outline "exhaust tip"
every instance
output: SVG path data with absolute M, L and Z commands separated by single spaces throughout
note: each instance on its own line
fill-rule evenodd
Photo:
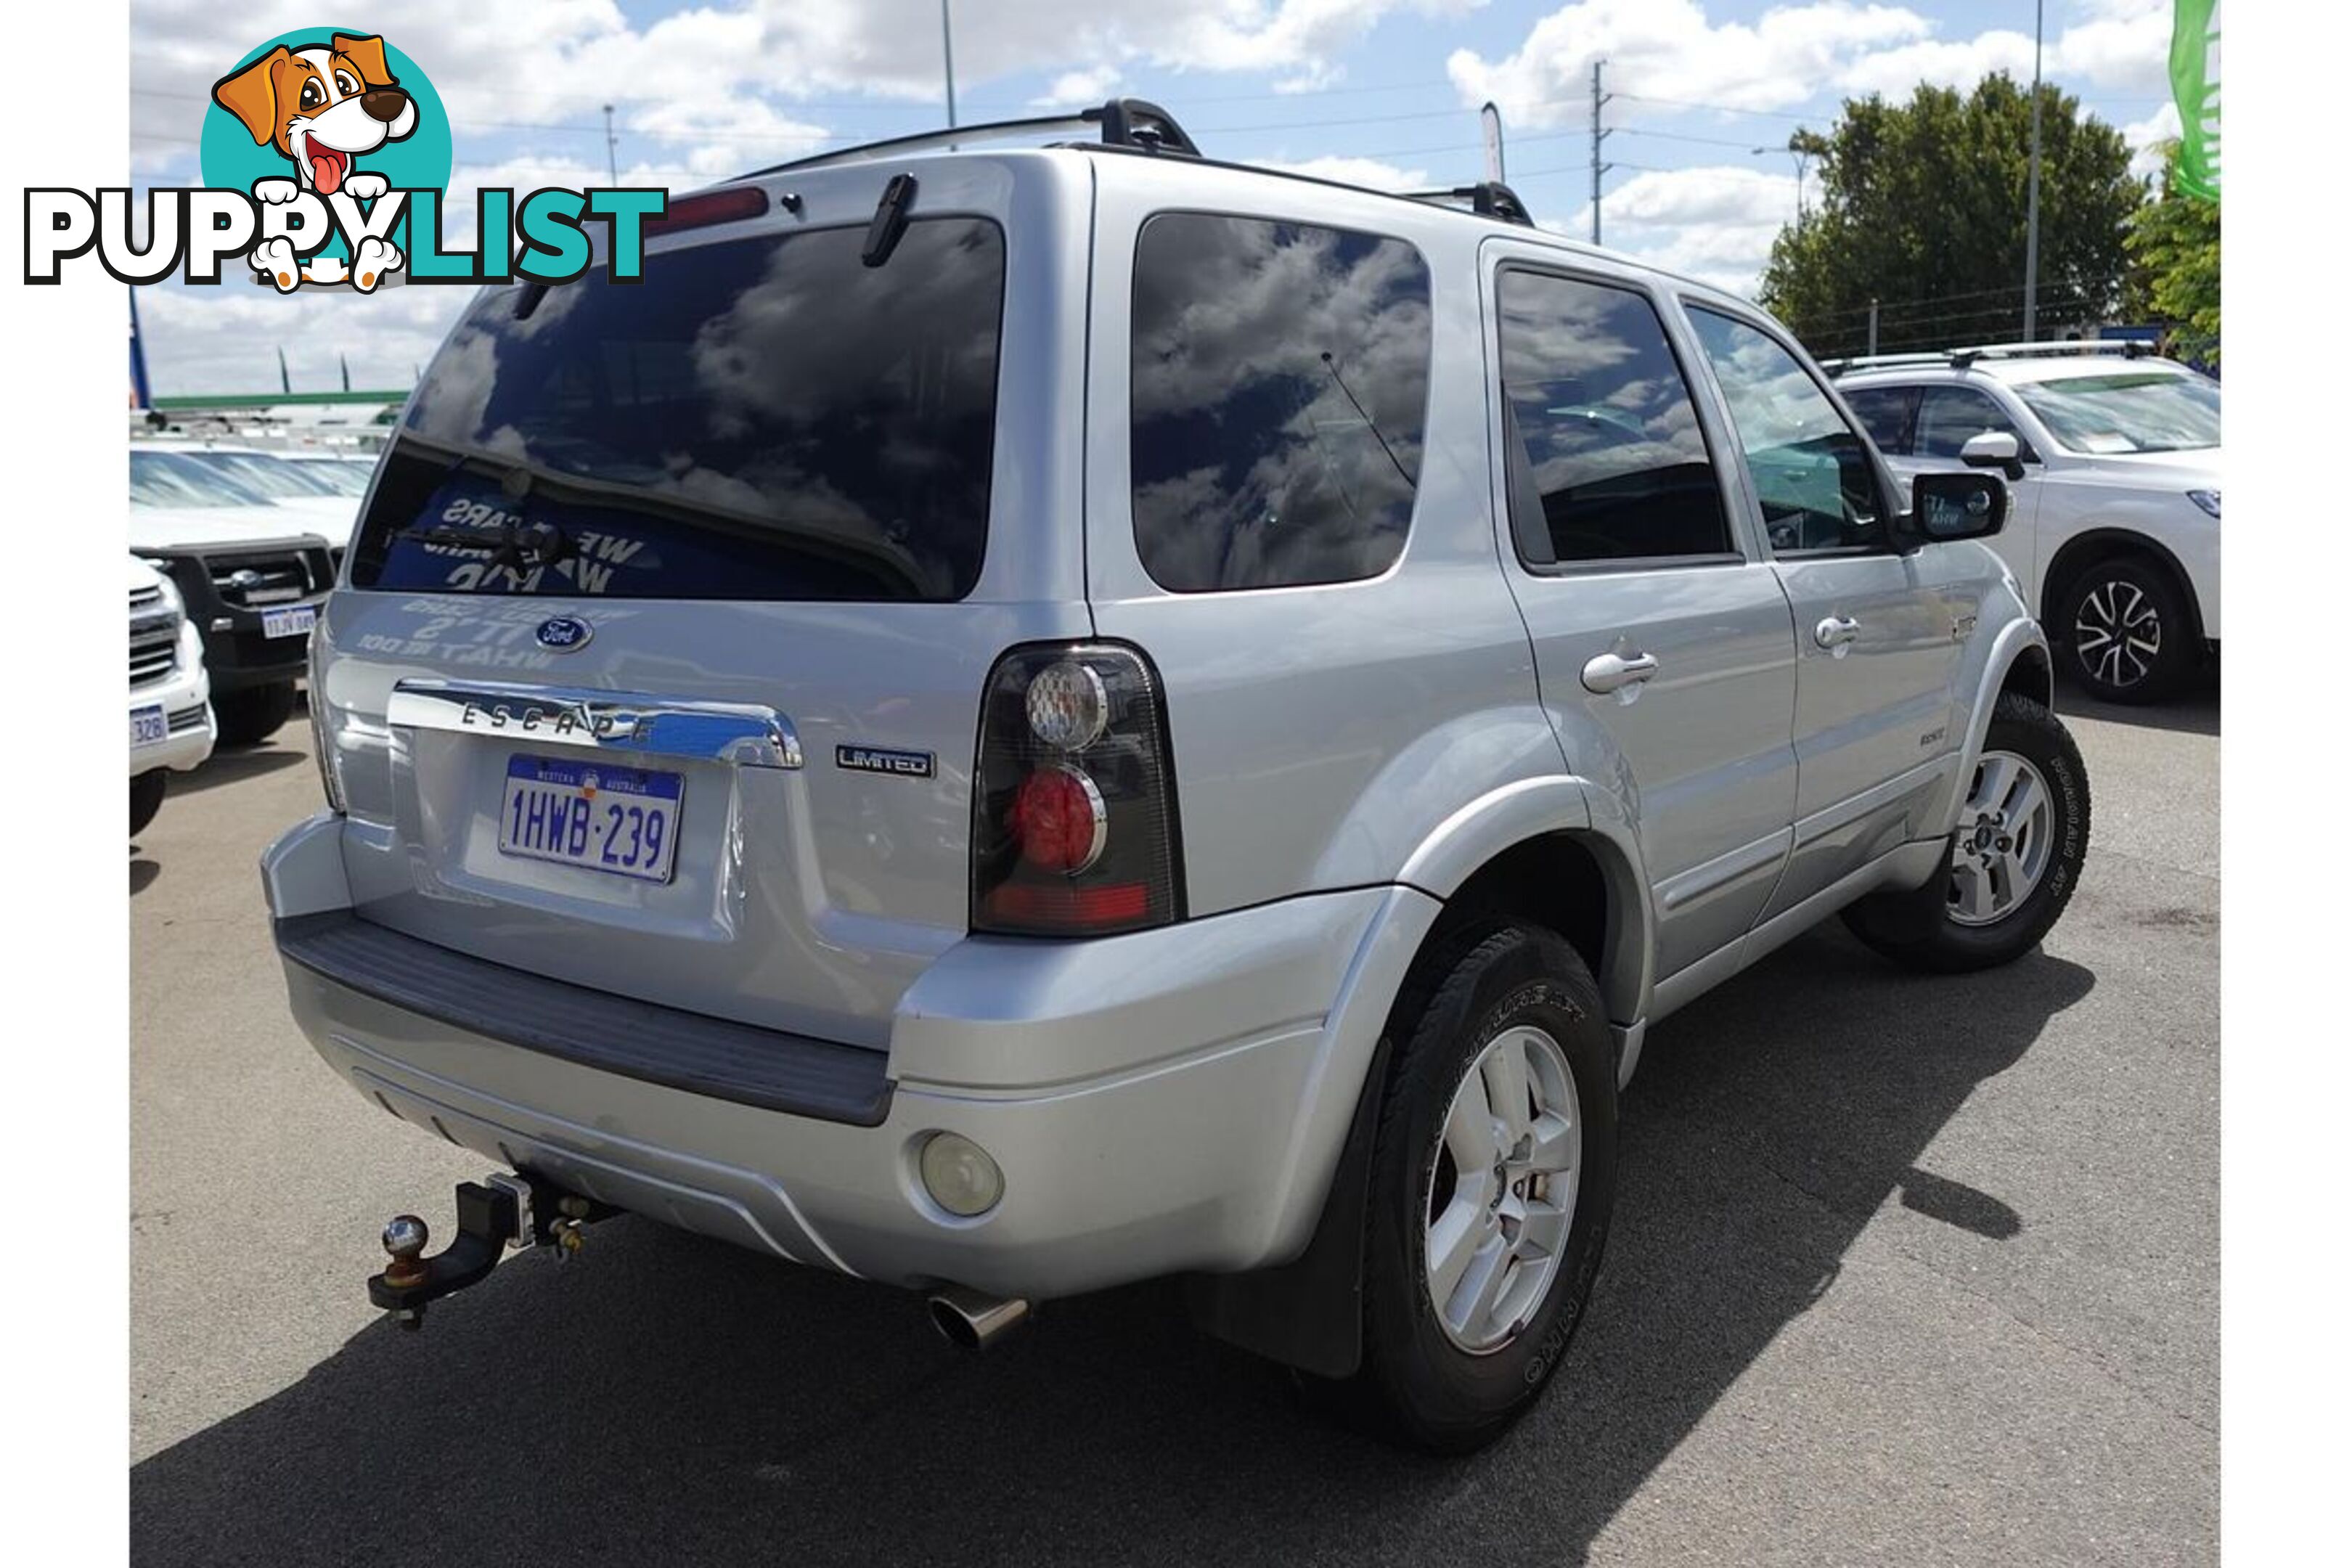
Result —
M 1028 1317 L 1029 1304 L 1025 1300 L 1000 1298 L 961 1287 L 949 1287 L 928 1297 L 928 1310 L 934 1325 L 950 1343 L 969 1352 L 985 1349 L 1018 1327 Z

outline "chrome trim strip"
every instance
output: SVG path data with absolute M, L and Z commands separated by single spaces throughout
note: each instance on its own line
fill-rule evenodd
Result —
M 624 692 L 526 684 L 404 679 L 395 684 L 386 709 L 389 726 L 530 739 L 533 743 L 605 751 L 625 751 L 778 769 L 803 768 L 803 751 L 790 720 L 762 705 L 678 700 Z

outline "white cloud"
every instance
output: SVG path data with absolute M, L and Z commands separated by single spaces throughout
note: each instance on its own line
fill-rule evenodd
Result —
M 1493 98 L 1514 126 L 1548 126 L 1575 121 L 1589 110 L 1591 64 L 1605 56 L 1609 89 L 1651 97 L 1767 110 L 1802 102 L 1870 51 L 1928 38 L 1933 24 L 1909 9 L 1833 0 L 1769 9 L 1755 24 L 1711 24 L 1696 0 L 1579 0 L 1536 22 L 1517 51 L 1491 63 L 1470 49 L 1456 50 L 1447 62 L 1448 74 L 1467 103 Z
M 1045 93 L 1031 100 L 1034 107 L 1048 109 L 1080 107 L 1102 104 L 1111 96 L 1122 74 L 1116 65 L 1105 64 L 1065 72 L 1054 81 Z
M 2136 177 L 2143 178 L 2160 174 L 2165 166 L 2165 157 L 2160 148 L 2161 143 L 2182 136 L 2182 124 L 2176 103 L 2168 100 L 2149 118 L 2124 126 L 2121 134 L 2134 153 L 2129 169 Z
M 1795 178 L 1735 164 L 1642 173 L 1604 195 L 1601 205 L 1603 243 L 1610 247 L 1743 296 L 1752 293 L 1780 227 L 1795 216 L 1797 190 Z M 1549 226 L 1578 238 L 1590 235 L 1591 209 L 1589 203 L 1567 221 Z
M 1548 126 L 1573 123 L 1589 111 L 1591 64 L 1606 58 L 1605 89 L 1639 97 L 1755 110 L 1781 110 L 1811 100 L 1826 86 L 1845 93 L 1906 97 L 1920 82 L 1967 88 L 1990 72 L 2005 70 L 2022 82 L 2033 73 L 2033 38 L 2011 26 L 1947 37 L 1945 26 L 1906 7 L 1832 0 L 1775 6 L 1751 23 L 1712 23 L 1699 0 L 1577 0 L 1534 22 L 1517 50 L 1492 61 L 1469 49 L 1456 50 L 1447 71 L 1466 103 L 1496 99 L 1514 125 Z M 2111 92 L 2159 94 L 2164 90 L 2171 0 L 2082 0 L 2083 21 L 2045 37 L 2044 76 Z
M 1371 158 L 1332 154 L 1300 160 L 1261 158 L 1252 160 L 1255 166 L 1306 175 L 1390 192 L 1430 189 L 1432 180 L 1424 168 L 1403 166 Z

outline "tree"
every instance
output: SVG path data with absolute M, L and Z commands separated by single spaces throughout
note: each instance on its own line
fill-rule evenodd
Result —
M 2165 145 L 2166 165 L 2153 196 L 2134 215 L 2126 241 L 2131 267 L 2126 291 L 2126 310 L 2136 319 L 2158 321 L 2173 328 L 2173 353 L 2200 361 L 2218 370 L 2221 361 L 2221 219 L 2219 205 L 2182 192 L 2174 175 L 2180 145 L 2177 141 Z
M 1849 101 L 1828 136 L 1801 132 L 1790 145 L 1821 162 L 1820 206 L 1780 230 L 1759 294 L 1819 356 L 1862 353 L 1872 300 L 1880 304 L 1882 351 L 2015 339 L 2021 333 L 2032 94 L 2004 73 L 1984 78 L 1970 93 L 1922 85 L 1906 105 L 1876 96 Z M 2125 229 L 2141 197 L 2120 132 L 2081 110 L 2079 101 L 2047 83 L 2043 87 L 2037 337 L 2101 319 L 2118 304 L 2126 269 Z

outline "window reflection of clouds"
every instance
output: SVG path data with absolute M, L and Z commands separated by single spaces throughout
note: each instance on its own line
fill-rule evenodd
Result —
M 1644 298 L 1629 291 L 1550 276 L 1508 270 L 1501 279 L 1502 353 L 1506 388 L 1547 511 L 1571 514 L 1579 509 L 1578 492 L 1609 486 L 1614 500 L 1628 484 L 1651 479 L 1660 491 L 1686 489 L 1688 470 L 1706 468 L 1708 459 L 1693 405 L 1654 308 Z M 1622 553 L 1644 553 L 1650 544 L 1626 537 Z
M 1156 581 L 1183 590 L 1352 580 L 1380 574 L 1397 558 L 1410 518 L 1413 492 L 1396 469 L 1418 476 L 1424 420 L 1431 333 L 1427 268 L 1410 245 L 1359 234 L 1266 221 L 1180 214 L 1154 217 L 1139 240 L 1135 285 L 1131 466 L 1138 551 Z
M 917 578 L 926 597 L 955 597 L 970 588 L 985 539 L 1003 263 L 1002 232 L 985 220 L 940 218 L 912 223 L 889 267 L 862 265 L 862 227 L 690 247 L 663 254 L 641 283 L 617 289 L 600 274 L 555 289 L 486 291 L 445 347 L 410 405 L 407 427 L 430 440 L 780 525 L 780 538 L 824 536 L 887 562 L 889 571 Z

